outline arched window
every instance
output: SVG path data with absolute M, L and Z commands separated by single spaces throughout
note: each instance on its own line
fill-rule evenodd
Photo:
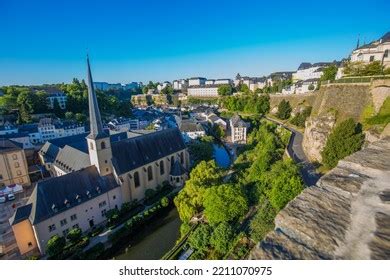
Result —
M 180 154 L 180 160 L 181 164 L 184 164 L 184 155 L 182 151 Z
M 164 166 L 164 162 L 165 161 L 161 160 L 159 166 L 160 164 L 160 175 L 163 175 L 165 173 Z
M 147 170 L 148 176 L 148 181 L 154 180 L 153 179 L 153 173 L 152 166 L 149 166 Z
M 93 150 L 94 150 L 94 147 L 92 142 L 90 142 L 90 149 Z
M 134 173 L 134 184 L 136 188 L 140 186 L 140 180 L 138 171 Z
M 101 141 L 101 149 L 105 149 L 106 147 L 104 140 L 102 143 Z

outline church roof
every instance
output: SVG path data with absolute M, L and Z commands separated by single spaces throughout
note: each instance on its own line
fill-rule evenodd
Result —
M 172 169 L 170 173 L 170 175 L 175 176 L 180 176 L 186 173 L 186 170 L 185 169 L 180 162 L 181 161 L 176 160 Z
M 113 156 L 112 163 L 118 175 L 122 174 L 157 160 L 186 148 L 180 132 L 177 128 L 172 128 L 123 140 L 118 142 L 112 143 L 112 150 Z
M 54 177 L 38 182 L 29 199 L 26 205 L 17 209 L 10 221 L 12 225 L 28 218 L 32 224 L 37 224 L 49 218 L 83 203 L 103 194 L 119 186 L 112 174 L 104 176 L 100 176 L 95 166 L 90 167 L 58 177 Z
M 103 127 L 99 108 L 98 106 L 97 97 L 94 90 L 93 81 L 91 72 L 89 59 L 87 55 L 87 79 L 88 93 L 89 109 L 90 129 L 90 133 L 87 138 L 96 139 L 103 138 L 108 136 L 103 129 Z

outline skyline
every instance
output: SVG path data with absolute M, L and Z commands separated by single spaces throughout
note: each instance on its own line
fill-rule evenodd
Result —
M 355 46 L 360 33 L 360 43 L 371 41 L 380 37 L 390 29 L 386 16 L 390 3 L 383 1 L 377 1 L 369 7 L 364 7 L 365 1 L 354 1 L 353 4 L 330 1 L 326 7 L 307 1 L 296 3 L 263 4 L 245 0 L 238 5 L 233 1 L 225 1 L 223 7 L 216 2 L 194 1 L 183 3 L 179 1 L 166 1 L 162 3 L 152 0 L 134 3 L 116 0 L 107 5 L 98 0 L 92 5 L 75 1 L 57 4 L 55 11 L 49 1 L 8 3 L 0 2 L 0 9 L 4 11 L 0 24 L 6 28 L 0 29 L 0 36 L 7 39 L 0 46 L 0 85 L 22 84 L 26 85 L 69 82 L 74 78 L 85 79 L 85 58 L 88 51 L 92 61 L 95 81 L 127 83 L 133 81 L 161 81 L 198 76 L 213 78 L 232 78 L 238 73 L 253 76 L 261 76 L 277 71 L 295 71 L 300 63 L 339 60 L 348 56 Z M 360 17 L 355 16 L 364 9 L 364 14 Z M 342 14 L 338 11 L 349 11 Z

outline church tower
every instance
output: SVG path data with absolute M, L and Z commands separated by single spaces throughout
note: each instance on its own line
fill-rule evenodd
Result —
M 88 148 L 91 165 L 95 165 L 101 175 L 106 175 L 112 173 L 112 164 L 111 166 L 112 153 L 110 139 L 109 134 L 104 132 L 101 118 L 96 95 L 94 89 L 90 66 L 89 58 L 87 55 L 87 82 L 88 90 L 89 110 L 90 130 L 90 134 L 86 137 L 88 145 Z

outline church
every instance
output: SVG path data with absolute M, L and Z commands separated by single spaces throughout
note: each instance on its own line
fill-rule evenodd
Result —
M 123 203 L 144 199 L 146 189 L 153 189 L 167 181 L 175 187 L 182 187 L 187 177 L 187 172 L 190 162 L 189 155 L 178 127 L 155 132 L 133 131 L 112 135 L 104 130 L 96 96 L 88 56 L 87 59 L 87 77 L 89 108 L 90 131 L 88 135 L 83 134 L 62 138 L 45 143 L 39 153 L 41 161 L 50 171 L 53 177 L 39 181 L 33 191 L 26 205 L 18 208 L 10 221 L 21 255 L 27 255 L 38 252 L 44 254 L 48 240 L 54 235 L 65 236 L 73 228 L 80 228 L 83 232 L 87 232 L 106 221 L 105 213 L 112 209 L 119 209 Z

